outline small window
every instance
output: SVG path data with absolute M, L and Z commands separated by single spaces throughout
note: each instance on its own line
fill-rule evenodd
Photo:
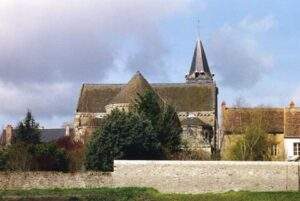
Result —
M 298 143 L 294 143 L 293 149 L 294 153 L 295 156 L 299 156 L 300 154 L 300 142 L 296 142 Z
M 279 154 L 278 145 L 276 144 L 272 144 L 271 149 L 271 155 L 273 156 L 277 156 Z

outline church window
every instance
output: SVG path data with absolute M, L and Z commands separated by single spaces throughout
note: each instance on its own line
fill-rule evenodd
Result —
M 295 142 L 293 148 L 294 154 L 295 156 L 299 156 L 300 154 L 300 142 L 296 143 Z

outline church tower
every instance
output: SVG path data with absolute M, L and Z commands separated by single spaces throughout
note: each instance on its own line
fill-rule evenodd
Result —
M 196 46 L 195 47 L 192 61 L 189 73 L 186 76 L 186 82 L 189 83 L 203 83 L 212 84 L 213 82 L 213 74 L 211 74 L 209 67 L 204 49 L 202 43 L 200 39 L 199 38 L 196 42 Z

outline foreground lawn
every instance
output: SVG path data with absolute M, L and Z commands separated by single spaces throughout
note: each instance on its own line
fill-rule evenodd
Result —
M 300 192 L 233 192 L 213 194 L 212 193 L 192 195 L 174 194 L 163 194 L 153 189 L 147 188 L 100 188 L 98 189 L 63 189 L 41 190 L 20 190 L 14 191 L 10 190 L 8 191 L 0 190 L 0 201 L 71 201 L 300 201 Z

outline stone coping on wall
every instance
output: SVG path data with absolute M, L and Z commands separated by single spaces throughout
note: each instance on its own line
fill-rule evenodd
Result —
M 298 191 L 300 179 L 300 162 L 251 162 L 229 161 L 148 161 L 144 160 L 142 161 L 114 160 L 115 171 L 110 173 L 94 172 L 77 172 L 73 173 L 51 172 L 0 172 L 0 189 L 22 189 L 45 188 L 88 188 L 111 187 L 151 187 L 165 193 L 195 193 L 237 191 Z
M 266 166 L 273 165 L 281 165 L 285 166 L 287 165 L 296 166 L 300 166 L 300 162 L 296 162 L 276 161 L 229 161 L 225 160 L 221 161 L 205 161 L 185 160 L 114 160 L 114 164 L 117 165 L 141 165 L 160 164 L 181 165 L 202 165 L 206 164 L 211 165 L 264 165 L 262 166 L 268 165 Z

